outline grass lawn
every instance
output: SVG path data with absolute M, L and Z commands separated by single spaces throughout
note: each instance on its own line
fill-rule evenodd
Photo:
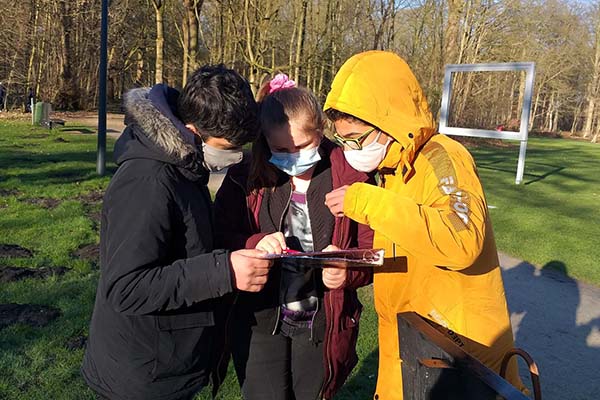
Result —
M 97 214 L 100 208 L 99 195 L 108 183 L 109 177 L 98 178 L 95 173 L 95 150 L 96 136 L 33 128 L 24 123 L 1 121 L 0 126 L 0 244 L 14 244 L 32 250 L 32 257 L 0 258 L 0 266 L 39 268 L 67 267 L 67 274 L 43 279 L 27 279 L 12 283 L 0 283 L 0 303 L 29 303 L 47 305 L 60 309 L 62 315 L 46 327 L 34 328 L 23 325 L 13 325 L 0 330 L 0 399 L 94 399 L 78 373 L 84 349 L 77 345 L 86 335 L 99 273 L 93 261 L 84 257 L 81 248 L 98 242 Z M 600 235 L 600 216 L 596 207 L 600 194 L 599 178 L 594 173 L 600 165 L 600 146 L 564 140 L 532 139 L 529 146 L 525 185 L 514 186 L 517 149 L 473 148 L 487 193 L 499 248 L 503 251 L 541 265 L 552 263 L 556 266 L 564 264 L 569 275 L 600 284 L 600 274 L 592 268 L 594 260 L 600 259 L 600 250 L 594 243 Z M 374 390 L 377 368 L 377 329 L 370 288 L 365 288 L 359 293 L 365 305 L 359 340 L 360 363 L 336 400 L 369 399 Z M 234 376 L 231 370 L 218 398 L 224 400 L 241 399 Z M 196 399 L 209 399 L 208 393 L 202 393 Z M 109 172 L 115 172 L 111 164 Z

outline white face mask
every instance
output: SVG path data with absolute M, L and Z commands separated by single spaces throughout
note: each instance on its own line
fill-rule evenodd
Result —
M 360 150 L 344 150 L 344 155 L 348 163 L 355 169 L 362 172 L 371 172 L 375 170 L 385 157 L 388 145 L 391 139 L 388 139 L 384 145 L 378 142 L 382 132 L 380 131 L 373 142 L 364 147 Z
M 219 149 L 203 142 L 202 145 L 204 157 L 204 166 L 211 172 L 217 172 L 240 162 L 243 158 L 243 154 L 241 150 L 229 150 Z

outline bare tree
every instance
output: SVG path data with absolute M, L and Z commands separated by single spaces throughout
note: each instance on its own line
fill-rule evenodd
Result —
M 155 71 L 155 83 L 163 83 L 164 76 L 163 72 L 164 62 L 164 41 L 163 12 L 163 8 L 165 0 L 152 0 L 152 4 L 155 10 L 156 32 L 156 48 Z

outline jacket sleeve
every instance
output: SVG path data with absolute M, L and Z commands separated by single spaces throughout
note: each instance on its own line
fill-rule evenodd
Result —
M 392 241 L 398 251 L 395 255 L 412 255 L 429 261 L 432 265 L 458 270 L 471 266 L 482 251 L 487 221 L 487 207 L 479 181 L 474 168 L 460 165 L 453 169 L 454 173 L 439 178 L 431 171 L 424 184 L 426 192 L 422 198 L 427 199 L 427 204 L 419 204 L 413 198 L 401 195 L 387 189 L 362 183 L 353 184 L 347 191 L 344 201 L 344 214 L 360 223 L 368 224 L 372 229 Z
M 114 309 L 118 312 L 133 315 L 167 311 L 182 308 L 208 299 L 217 298 L 233 291 L 229 253 L 221 249 L 186 259 L 181 259 L 176 261 L 168 260 L 169 247 L 173 245 L 172 240 L 173 220 L 175 205 L 169 189 L 154 177 L 148 178 L 135 178 L 115 185 L 104 200 L 108 203 L 105 212 L 103 246 L 104 251 L 100 283 L 103 288 L 103 294 Z

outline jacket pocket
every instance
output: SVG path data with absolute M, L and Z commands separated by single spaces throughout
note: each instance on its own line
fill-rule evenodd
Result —
M 363 306 L 358 300 L 353 308 L 353 309 L 348 312 L 344 312 L 344 314 L 341 319 L 340 330 L 344 330 L 354 328 L 358 326 L 359 324 L 361 314 L 362 312 Z
M 155 348 L 155 362 L 152 375 L 154 381 L 190 374 L 204 373 L 208 377 L 210 370 L 215 328 L 215 323 L 213 311 L 174 315 L 161 315 L 156 317 L 157 334 Z

